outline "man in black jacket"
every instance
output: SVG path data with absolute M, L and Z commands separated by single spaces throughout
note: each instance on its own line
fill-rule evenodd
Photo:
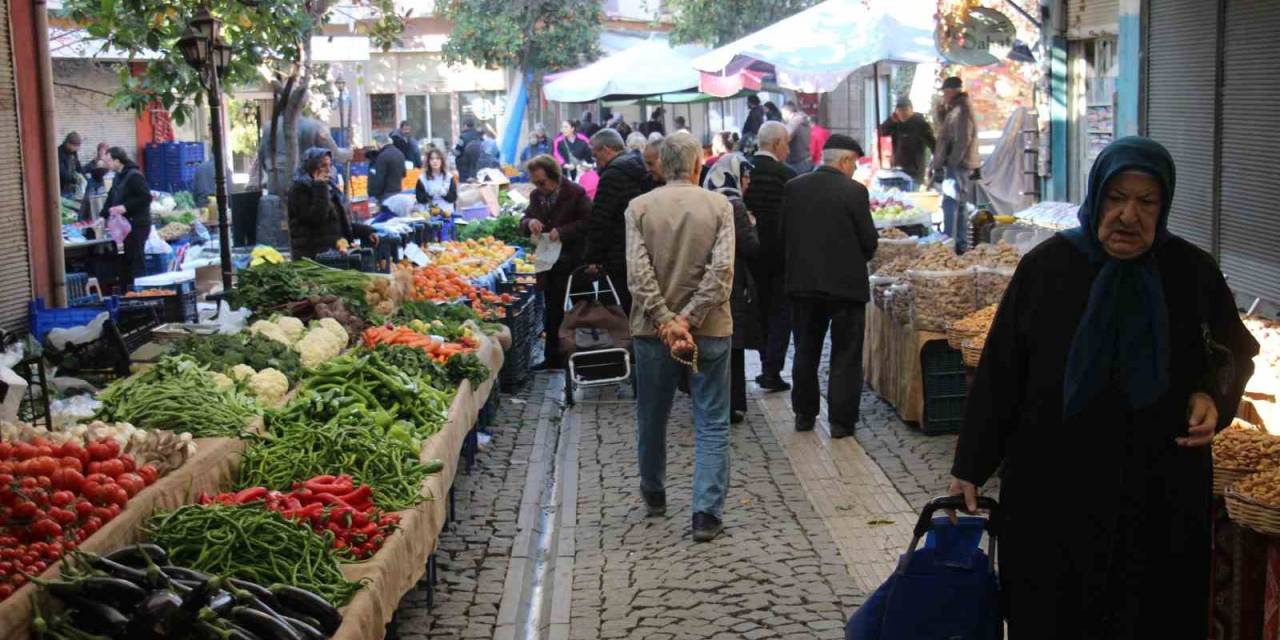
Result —
M 893 162 L 915 181 L 916 186 L 923 185 L 926 167 L 925 154 L 926 150 L 932 152 L 936 146 L 936 140 L 931 126 L 922 115 L 913 111 L 913 107 L 909 98 L 902 96 L 897 101 L 895 110 L 887 120 L 880 125 L 880 134 L 890 136 L 892 141 Z
M 851 179 L 863 149 L 846 135 L 835 134 L 825 143 L 821 167 L 786 184 L 782 209 L 782 233 L 786 249 L 786 293 L 790 297 L 796 341 L 796 354 L 791 373 L 794 384 L 792 399 L 796 431 L 812 431 L 821 405 L 817 371 L 827 332 L 830 325 L 832 338 L 828 391 L 831 438 L 840 438 L 852 435 L 859 417 L 859 405 L 863 386 L 862 357 L 865 305 L 869 298 L 867 263 L 876 251 L 878 236 L 871 216 L 868 189 Z
M 748 113 L 742 128 L 741 136 L 744 146 L 755 139 L 761 126 L 765 120 L 764 110 L 761 104 L 760 98 L 756 95 L 747 96 Z
M 377 155 L 369 169 L 368 184 L 368 197 L 380 200 L 399 194 L 404 190 L 402 184 L 406 173 L 405 166 L 405 156 L 388 136 L 380 136 L 385 143 Z
M 422 168 L 422 157 L 418 141 L 413 135 L 412 125 L 410 121 L 405 120 L 400 123 L 398 131 L 400 135 L 397 141 L 397 146 L 405 156 L 406 160 L 412 163 L 415 168 Z
M 476 127 L 476 123 L 473 118 L 469 117 L 463 120 L 463 129 L 455 146 L 454 151 L 455 162 L 460 160 L 468 144 L 472 142 L 481 142 L 483 135 Z
M 606 127 L 590 138 L 590 145 L 598 167 L 599 179 L 588 230 L 587 264 L 595 266 L 609 276 L 625 310 L 630 314 L 631 298 L 627 283 L 626 254 L 626 225 L 624 215 L 632 199 L 642 194 L 648 172 L 643 160 L 634 154 L 626 153 L 623 140 L 616 130 Z
M 759 256 L 754 264 L 753 275 L 758 289 L 760 320 L 766 336 L 766 347 L 761 353 L 762 374 L 755 380 L 761 387 L 773 391 L 785 391 L 791 387 L 781 375 L 791 337 L 790 311 L 784 289 L 784 247 L 780 233 L 780 216 L 784 185 L 796 176 L 795 171 L 782 163 L 789 149 L 789 139 L 786 126 L 779 122 L 766 122 L 761 126 L 757 135 L 759 149 L 752 159 L 751 183 L 744 195 L 744 204 L 756 219 L 760 245 Z
M 73 131 L 67 134 L 63 142 L 57 149 L 59 170 L 60 192 L 63 197 L 74 197 L 78 187 L 78 176 L 83 173 L 80 161 L 78 157 L 78 152 L 82 142 L 79 134 Z

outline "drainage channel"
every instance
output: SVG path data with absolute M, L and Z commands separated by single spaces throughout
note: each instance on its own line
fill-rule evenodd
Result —
M 570 534 L 576 517 L 576 415 L 572 410 L 565 412 L 559 402 L 564 384 L 556 377 L 548 386 L 541 411 L 518 521 L 518 528 L 495 632 L 495 640 L 542 640 L 548 637 L 550 627 L 562 618 L 567 627 L 567 602 L 559 602 L 562 598 L 556 579 L 563 569 L 559 567 L 563 536 L 563 527 L 567 522 Z M 564 509 L 568 497 L 572 505 Z M 557 613 L 560 608 L 564 609 L 563 617 Z M 567 558 L 570 568 L 573 559 Z

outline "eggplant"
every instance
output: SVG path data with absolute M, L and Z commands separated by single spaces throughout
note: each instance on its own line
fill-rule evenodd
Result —
M 231 620 L 259 636 L 264 640 L 306 640 L 286 622 L 260 611 L 242 606 L 232 607 L 231 614 Z
M 161 571 L 172 579 L 196 583 L 200 583 L 211 578 L 212 576 L 199 571 L 184 567 L 170 565 L 170 566 L 160 566 Z
M 198 636 L 204 640 L 261 640 L 260 637 L 247 631 L 240 627 L 228 624 L 225 629 L 216 625 L 205 621 L 200 621 L 195 625 L 195 629 Z
M 234 597 L 228 592 L 224 590 L 220 590 L 211 596 L 206 606 L 219 615 L 225 615 L 235 603 Z
M 325 633 L 330 635 L 336 632 L 343 620 L 337 609 L 320 596 L 300 588 L 279 584 L 275 584 L 270 587 L 270 591 L 283 607 L 315 619 L 320 623 L 319 628 Z
M 70 596 L 62 599 L 72 610 L 71 618 L 77 628 L 92 634 L 103 635 L 118 639 L 132 638 L 137 637 L 128 633 L 130 620 L 114 607 L 77 596 Z
M 283 620 L 306 640 L 326 640 L 329 636 L 314 626 L 306 622 L 286 616 Z
M 130 545 L 104 555 L 103 557 L 114 562 L 137 569 L 145 569 L 148 565 L 148 559 L 153 563 L 159 565 L 168 565 L 170 561 L 167 552 L 157 545 L 145 543 Z
M 183 603 L 183 598 L 173 591 L 167 590 L 155 590 L 136 609 L 128 626 L 129 639 L 158 639 L 170 637 L 170 632 L 179 616 Z
M 206 580 L 196 586 L 183 598 L 178 612 L 172 617 L 168 635 L 172 637 L 186 637 L 190 632 L 193 626 L 214 595 L 220 592 L 224 579 L 220 577 L 214 577 Z
M 84 557 L 90 566 L 95 569 L 106 573 L 113 577 L 125 580 L 143 588 L 150 588 L 146 572 L 126 566 L 103 557 L 85 553 Z
M 40 580 L 35 581 L 40 587 L 59 599 L 70 597 L 81 597 L 96 602 L 101 602 L 119 610 L 129 611 L 147 597 L 147 591 L 128 580 L 106 576 L 90 576 L 67 582 L 56 581 L 48 582 Z
M 233 578 L 227 580 L 227 584 L 235 589 L 248 592 L 274 610 L 278 610 L 281 606 L 281 604 L 271 591 L 255 583 Z

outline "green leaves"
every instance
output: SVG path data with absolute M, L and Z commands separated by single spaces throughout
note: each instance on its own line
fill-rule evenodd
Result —
M 816 0 L 740 0 L 736 2 L 725 2 L 721 0 L 668 0 L 666 5 L 675 17 L 675 25 L 670 34 L 673 43 L 701 43 L 712 46 L 720 46 L 742 37 L 816 4 Z
M 518 3 L 505 0 L 450 0 L 441 8 L 444 17 L 453 21 L 454 26 L 443 52 L 448 62 L 468 62 L 487 68 L 512 67 L 550 72 L 576 67 L 591 61 L 599 56 L 598 41 L 604 17 L 598 0 L 530 0 Z

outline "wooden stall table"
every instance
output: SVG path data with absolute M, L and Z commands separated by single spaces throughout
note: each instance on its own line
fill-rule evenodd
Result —
M 871 389 L 892 405 L 901 419 L 907 422 L 919 424 L 923 418 L 924 400 L 921 352 L 925 344 L 938 340 L 946 340 L 946 334 L 914 330 L 912 326 L 899 324 L 885 311 L 869 303 L 866 307 L 863 359 L 864 377 Z
M 240 453 L 244 450 L 245 442 L 235 438 L 204 438 L 196 440 L 197 452 L 182 465 L 133 497 L 122 512 L 79 546 L 80 550 L 101 554 L 140 541 L 144 523 L 156 512 L 171 510 L 194 501 L 200 493 L 217 493 L 230 486 L 239 465 Z M 31 619 L 31 597 L 36 587 L 29 583 L 0 604 L 0 640 L 25 640 L 30 637 L 29 630 Z M 42 577 L 46 579 L 57 578 L 59 565 L 54 565 Z
M 343 565 L 343 570 L 349 580 L 368 580 L 366 584 L 343 610 L 343 624 L 333 636 L 333 640 L 380 640 L 401 599 L 424 575 L 429 557 L 435 551 L 440 533 L 445 523 L 448 492 L 456 475 L 460 451 L 492 389 L 503 361 L 503 351 L 494 338 L 485 336 L 476 356 L 490 369 L 491 378 L 474 390 L 469 381 L 464 381 L 456 393 L 445 424 L 424 443 L 420 458 L 424 460 L 439 459 L 445 464 L 439 473 L 429 476 L 424 484 L 423 494 L 428 499 L 412 509 L 401 512 L 400 530 L 389 538 L 375 556 L 366 562 Z

